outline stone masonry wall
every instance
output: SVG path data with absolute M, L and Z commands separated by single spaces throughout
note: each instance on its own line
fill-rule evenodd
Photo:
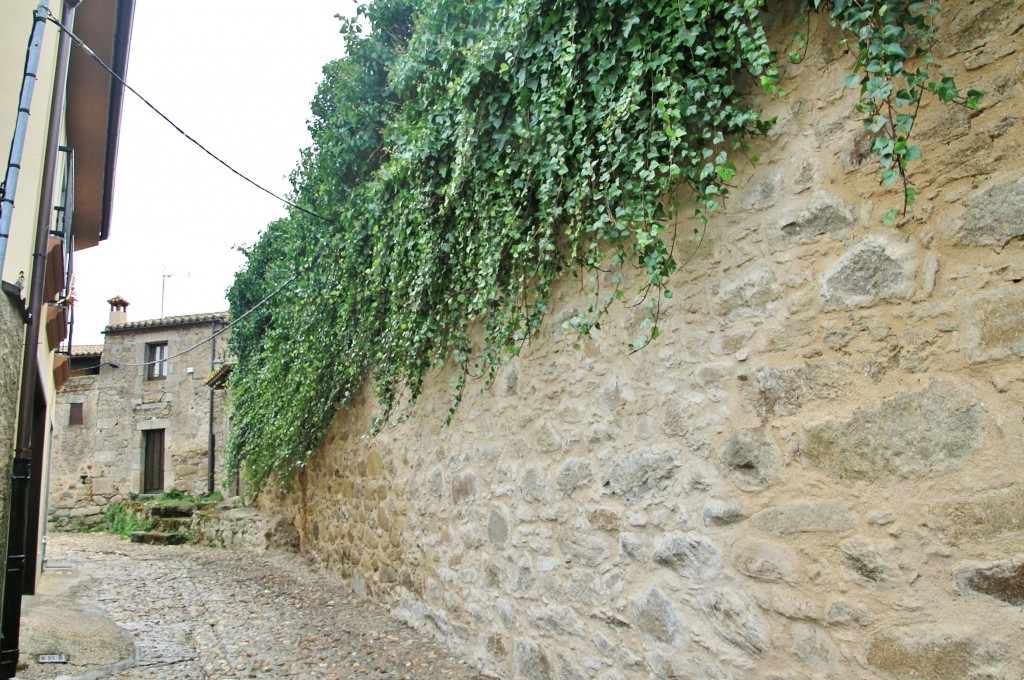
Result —
M 4 294 L 0 300 L 0 445 L 2 449 L 0 456 L 0 554 L 6 555 L 10 498 L 11 475 L 15 448 L 21 362 L 25 333 L 25 325 L 18 311 Z M 3 582 L 3 575 L 0 573 L 0 586 Z
M 1024 678 L 1024 422 L 1024 48 L 1024 3 L 1018 1 L 945 2 L 936 57 L 961 85 L 986 91 L 982 113 L 928 102 L 914 131 L 926 158 L 913 168 L 920 203 L 898 229 L 881 225 L 881 215 L 902 197 L 878 184 L 875 164 L 843 78 L 852 64 L 827 24 L 813 17 L 807 61 L 786 68 L 786 99 L 762 102 L 779 125 L 755 150 L 765 162 L 743 170 L 727 209 L 713 218 L 703 241 L 672 285 L 675 295 L 661 304 L 662 337 L 640 353 L 626 352 L 647 310 L 624 306 L 576 351 L 561 324 L 588 303 L 573 280 L 560 285 L 542 333 L 482 394 L 471 387 L 451 426 L 444 427 L 451 373 L 437 374 L 410 417 L 376 437 L 365 437 L 377 408 L 368 390 L 336 420 L 318 456 L 307 466 L 290 495 L 260 499 L 264 510 L 290 513 L 304 549 L 348 580 L 355 591 L 388 599 L 412 624 L 428 626 L 500 677 L 535 680 L 590 678 Z M 774 33 L 784 45 L 795 26 L 781 15 Z
M 55 437 L 50 486 L 50 515 L 59 524 L 91 524 L 99 521 L 108 506 L 142 491 L 143 430 L 165 429 L 164 487 L 201 495 L 207 491 L 208 440 L 210 388 L 203 383 L 210 370 L 210 346 L 205 344 L 169 361 L 166 380 L 145 380 L 142 367 L 127 365 L 143 363 L 146 343 L 167 341 L 171 356 L 211 336 L 211 323 L 107 334 L 102 361 L 120 364 L 117 368 L 104 365 L 99 375 L 71 377 L 58 394 Z M 226 425 L 221 413 L 224 392 L 216 392 L 214 426 L 218 467 L 222 461 L 226 445 Z M 69 425 L 70 403 L 83 403 L 84 425 Z M 218 337 L 218 360 L 223 359 L 224 336 Z

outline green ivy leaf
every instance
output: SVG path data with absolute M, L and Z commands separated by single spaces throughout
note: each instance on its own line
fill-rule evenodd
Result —
M 294 202 L 328 219 L 316 220 L 298 210 L 270 225 L 251 249 L 228 294 L 232 315 L 251 314 L 235 327 L 230 346 L 238 360 L 232 378 L 233 417 L 229 442 L 229 469 L 244 470 L 253 493 L 273 479 L 285 487 L 317 449 L 335 414 L 369 383 L 381 407 L 373 432 L 402 420 L 413 407 L 431 371 L 447 363 L 454 368 L 447 418 L 455 416 L 470 377 L 491 385 L 499 369 L 541 330 L 558 277 L 568 272 L 586 288 L 588 305 L 561 325 L 575 340 L 600 329 L 605 313 L 623 297 L 624 269 L 638 269 L 650 330 L 628 345 L 635 352 L 659 338 L 659 305 L 673 296 L 667 285 L 680 264 L 675 231 L 691 228 L 696 247 L 738 173 L 733 154 L 749 152 L 751 138 L 770 133 L 776 120 L 763 116 L 737 76 L 746 72 L 772 97 L 785 97 L 758 0 L 710 0 L 586 3 L 568 1 L 469 3 L 458 0 L 373 0 L 341 24 L 345 56 L 329 63 L 310 108 L 311 145 L 303 150 L 291 179 Z M 837 0 L 811 0 L 810 7 L 827 15 L 853 53 L 845 85 L 860 88 L 856 109 L 863 116 L 886 183 L 903 185 L 908 208 L 917 199 L 905 170 L 922 152 L 910 140 L 918 105 L 925 94 L 977 110 L 982 93 L 971 89 L 962 97 L 953 78 L 930 76 L 937 5 L 925 2 L 868 4 Z M 692 218 L 668 200 L 688 189 L 694 199 Z M 802 62 L 807 36 L 797 33 L 789 59 Z M 884 219 L 894 225 L 900 212 L 893 208 Z

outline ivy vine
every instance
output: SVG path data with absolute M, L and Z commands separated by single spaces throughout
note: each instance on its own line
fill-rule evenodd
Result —
M 637 265 L 647 274 L 640 296 L 656 309 L 676 268 L 680 224 L 695 224 L 695 237 L 722 202 L 752 137 L 766 133 L 773 124 L 742 95 L 753 87 L 777 94 L 778 74 L 760 14 L 761 0 L 475 0 L 375 0 L 342 25 L 347 57 L 328 64 L 312 106 L 312 146 L 305 150 L 292 177 L 294 202 L 325 219 L 297 211 L 267 226 L 229 292 L 230 311 L 237 316 L 295 278 L 234 331 L 230 346 L 238 361 L 231 379 L 233 409 L 228 465 L 244 469 L 255 493 L 273 476 L 285 485 L 315 451 L 335 414 L 370 379 L 381 407 L 378 427 L 412 407 L 429 372 L 449 361 L 456 367 L 451 408 L 455 410 L 470 379 L 489 384 L 497 368 L 538 332 L 556 279 L 565 272 L 585 281 L 599 273 L 606 289 L 592 292 L 590 307 L 567 322 L 581 335 L 598 326 L 610 305 L 624 296 L 622 268 Z M 920 152 L 907 143 L 922 93 L 929 90 L 948 102 L 961 98 L 952 79 L 931 80 L 927 70 L 935 7 L 921 3 L 812 0 L 810 11 L 825 11 L 860 50 L 853 71 L 862 90 L 858 110 L 865 114 L 887 183 L 902 179 L 909 205 L 913 196 L 905 168 Z M 691 194 L 694 220 L 680 220 L 672 197 L 682 188 Z M 636 349 L 657 338 L 657 316 L 632 347 Z M 969 91 L 962 103 L 976 106 L 977 94 Z M 471 336 L 472 323 L 479 322 L 484 333 Z
M 939 3 L 901 0 L 874 1 L 852 0 L 811 0 L 810 8 L 827 10 L 831 23 L 843 32 L 842 43 L 852 45 L 856 53 L 856 62 L 846 81 L 848 86 L 861 88 L 856 110 L 865 115 L 864 125 L 874 136 L 872 151 L 880 160 L 882 184 L 889 185 L 899 182 L 903 196 L 902 206 L 889 209 L 882 220 L 890 226 L 914 204 L 917 195 L 908 174 L 908 164 L 921 157 L 920 148 L 909 142 L 924 94 L 932 93 L 945 103 L 957 103 L 973 110 L 979 110 L 982 92 L 972 89 L 962 96 L 952 76 L 933 78 L 931 72 L 935 65 L 931 49 L 936 33 L 935 19 L 940 10 Z M 790 60 L 799 60 L 795 53 L 790 53 Z

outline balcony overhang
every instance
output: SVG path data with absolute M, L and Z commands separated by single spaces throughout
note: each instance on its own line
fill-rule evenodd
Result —
M 72 229 L 75 235 L 75 250 L 92 247 L 109 236 L 118 140 L 120 129 L 124 87 L 80 48 L 73 46 L 70 58 L 67 92 L 66 123 L 68 145 L 75 149 L 76 169 L 76 195 Z M 76 11 L 74 31 L 100 58 L 123 78 L 126 72 L 135 4 L 135 0 L 89 0 L 80 4 Z

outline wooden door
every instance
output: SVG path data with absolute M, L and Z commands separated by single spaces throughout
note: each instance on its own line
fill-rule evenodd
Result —
M 164 489 L 164 430 L 146 430 L 144 434 L 144 468 L 143 493 L 161 493 Z

